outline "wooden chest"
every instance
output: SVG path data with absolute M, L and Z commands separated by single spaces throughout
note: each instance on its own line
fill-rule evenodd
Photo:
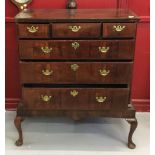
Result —
M 135 110 L 131 103 L 131 86 L 135 44 L 137 23 L 139 19 L 134 13 L 128 10 L 118 10 L 114 9 L 110 10 L 81 9 L 73 10 L 51 10 L 38 9 L 34 10 L 28 10 L 20 12 L 15 18 L 17 26 L 17 31 L 19 47 L 21 88 L 22 94 L 21 102 L 18 106 L 17 112 L 17 116 L 15 119 L 15 124 L 19 133 L 19 138 L 16 142 L 17 147 L 23 143 L 21 123 L 24 117 L 39 116 L 71 116 L 75 121 L 86 117 L 107 117 L 124 118 L 130 123 L 131 127 L 129 134 L 128 143 L 128 148 L 135 148 L 135 144 L 132 141 L 132 135 L 137 126 L 137 121 L 135 117 Z

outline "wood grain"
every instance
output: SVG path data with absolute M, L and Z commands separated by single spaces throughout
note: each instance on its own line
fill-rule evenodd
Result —
M 82 9 L 73 10 L 61 9 L 53 9 L 55 10 L 47 9 L 29 9 L 24 11 L 23 11 L 16 15 L 15 20 L 17 22 L 66 22 L 70 21 L 75 22 L 81 21 L 85 22 L 92 21 L 114 22 L 115 21 L 120 22 L 118 21 L 125 22 L 135 22 L 139 20 L 138 16 L 130 10 L 124 9 Z M 129 18 L 129 16 L 134 16 L 133 18 Z
M 49 25 L 47 24 L 18 24 L 17 26 L 18 34 L 19 38 L 48 38 L 49 36 Z M 27 28 L 31 28 L 32 26 L 36 28 L 36 27 L 38 28 L 37 32 L 33 33 L 30 33 Z
M 135 40 L 85 40 L 19 40 L 19 46 L 20 58 L 23 59 L 29 59 L 33 60 L 33 59 L 37 60 L 41 59 L 52 60 L 73 59 L 79 59 L 77 60 L 85 59 L 108 60 L 133 60 L 135 44 Z M 103 47 L 108 48 L 110 49 L 106 52 L 101 52 L 98 47 Z M 47 53 L 46 53 L 41 49 L 44 48 L 44 50 L 46 46 L 50 49 L 52 48 L 51 52 Z M 77 47 L 72 45 L 78 45 Z
M 118 38 L 132 38 L 136 36 L 136 23 L 104 23 L 103 26 L 103 37 Z M 125 28 L 121 31 L 116 31 L 116 28 L 113 27 L 116 27 L 114 26 L 118 27 L 118 26 L 123 27 Z
M 100 37 L 101 31 L 101 24 L 99 23 L 58 23 L 56 24 L 52 24 L 52 37 L 55 38 L 96 38 Z M 75 27 L 79 28 L 80 29 L 76 31 L 78 32 L 74 32 L 71 28 L 74 28 Z
M 119 88 L 115 89 L 111 88 L 64 88 L 23 88 L 22 92 L 23 96 L 24 108 L 28 109 L 29 110 L 47 110 L 51 109 L 56 110 L 101 110 L 122 111 L 126 109 L 127 109 L 129 94 L 129 89 L 127 88 Z M 48 101 L 50 102 L 46 102 L 42 100 L 41 95 L 46 95 L 51 96 L 51 100 Z M 96 97 L 106 97 L 106 98 L 105 102 L 101 103 L 97 102 Z M 77 96 L 72 96 L 71 93 L 74 90 L 78 92 Z
M 130 83 L 132 68 L 132 63 L 128 62 L 107 62 L 103 63 L 99 62 L 21 62 L 20 65 L 21 79 L 21 83 L 39 83 L 37 84 L 43 83 L 43 84 L 47 83 L 66 84 L 81 84 L 79 83 L 88 84 L 96 83 L 101 84 L 126 84 Z M 110 73 L 106 76 L 102 76 L 100 73 L 100 70 L 104 70 L 104 69 L 108 71 L 109 69 Z M 42 70 L 46 70 L 47 69 L 51 72 L 53 72 L 51 75 L 47 76 L 42 74 Z M 73 71 L 71 68 L 71 64 L 72 65 L 77 63 L 78 67 L 77 71 Z
M 19 33 L 20 71 L 22 94 L 22 102 L 18 104 L 17 116 L 37 116 L 68 115 L 75 120 L 83 119 L 87 115 L 91 117 L 96 116 L 117 117 L 122 118 L 126 117 L 131 119 L 135 119 L 135 111 L 130 103 L 131 97 L 131 86 L 133 63 L 133 57 L 137 23 L 139 19 L 135 14 L 128 10 L 76 10 L 38 10 L 36 11 L 32 9 L 21 12 L 15 17 L 16 22 L 21 23 L 21 31 L 28 29 L 31 35 L 25 33 L 24 35 L 26 39 Z M 130 130 L 129 136 L 130 138 L 134 130 Z M 37 31 L 34 31 L 34 27 L 37 27 Z M 132 142 L 131 137 L 129 142 Z M 32 28 L 30 31 L 28 27 Z M 38 38 L 34 40 L 35 36 Z M 43 27 L 42 30 L 39 26 Z M 130 144 L 130 148 L 133 148 Z M 47 31 L 43 28 L 45 27 Z

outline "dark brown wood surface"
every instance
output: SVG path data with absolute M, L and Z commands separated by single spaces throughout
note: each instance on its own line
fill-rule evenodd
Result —
M 18 24 L 17 27 L 18 34 L 19 38 L 49 38 L 49 25 L 47 24 Z M 37 29 L 37 31 L 32 33 L 33 32 L 29 32 L 28 28 L 31 29 L 29 28 L 33 28 L 33 27 Z
M 135 40 L 19 40 L 19 46 L 20 58 L 23 59 L 32 59 L 30 60 L 37 59 L 47 59 L 51 60 L 66 59 L 80 59 L 78 60 L 85 59 L 109 59 L 118 60 L 122 59 L 127 60 L 131 60 L 133 59 L 135 44 Z M 45 51 L 45 53 L 41 48 L 46 49 L 47 46 L 49 50 L 50 49 L 51 49 L 49 53 Z M 109 48 L 106 53 L 103 49 L 103 51 L 100 50 L 100 46 L 102 48 Z
M 56 24 L 52 24 L 52 37 L 55 38 L 98 38 L 100 36 L 101 32 L 101 24 L 99 23 L 58 23 Z M 73 31 L 74 26 L 78 30 L 74 29 L 77 31 Z
M 52 110 L 52 113 L 51 110 L 35 110 L 21 109 L 20 106 L 17 110 L 17 115 L 20 116 L 38 117 L 43 116 L 56 117 L 61 116 L 65 117 L 69 117 L 73 118 L 75 116 L 82 119 L 86 118 L 95 117 L 107 117 L 124 118 L 135 118 L 135 112 L 136 112 L 135 108 L 134 108 L 131 103 L 131 107 L 127 107 L 129 108 L 122 110 L 124 111 L 120 111 L 104 110 L 72 110 Z
M 129 89 L 127 88 L 115 88 L 117 89 L 109 88 L 60 88 L 23 88 L 22 92 L 23 96 L 22 96 L 24 103 L 24 107 L 25 109 L 34 110 L 47 110 L 51 109 L 60 110 L 101 110 L 122 111 L 126 109 L 127 109 L 128 102 L 129 96 Z M 47 102 L 43 100 L 42 99 L 41 95 L 46 96 L 44 95 L 51 96 L 50 100 Z M 96 98 L 97 97 L 106 97 L 105 101 L 103 102 L 98 102 Z M 71 96 L 71 92 L 75 91 L 79 93 L 75 96 Z
M 132 12 L 132 11 L 125 9 L 83 9 L 72 10 L 60 9 L 55 10 L 57 9 L 51 10 L 53 9 L 27 9 L 29 10 L 25 10 L 16 15 L 15 20 L 18 22 L 56 22 L 63 21 L 65 22 L 70 21 L 74 22 L 81 21 L 85 22 L 88 21 L 101 21 L 112 22 L 116 21 L 121 22 L 133 22 L 138 21 L 138 19 L 137 15 Z
M 102 116 L 107 117 L 130 118 L 128 121 L 136 120 L 135 117 L 135 109 L 130 105 L 131 89 L 131 83 L 135 44 L 136 30 L 137 23 L 139 19 L 136 15 L 129 10 L 121 9 L 90 9 L 66 10 L 60 9 L 56 10 L 46 9 L 29 9 L 21 12 L 14 18 L 17 23 L 17 29 L 19 41 L 20 65 L 20 73 L 22 92 L 22 98 L 21 102 L 18 106 L 17 112 L 17 116 L 15 120 L 15 125 L 19 134 L 19 138 L 15 145 L 22 145 L 22 137 L 21 122 L 24 116 L 69 116 L 76 120 L 87 117 L 91 117 Z M 132 122 L 129 135 L 128 146 L 133 149 L 135 146 L 132 142 L 132 135 L 135 129 L 135 128 Z
M 89 84 L 93 83 L 108 84 L 128 84 L 130 81 L 132 69 L 132 63 L 128 62 L 107 62 L 103 63 L 99 62 L 21 62 L 20 65 L 21 79 L 21 83 L 57 83 L 62 84 L 64 83 L 69 84 L 82 83 Z M 110 73 L 105 76 L 100 75 L 100 70 L 104 70 Z M 78 69 L 75 71 L 70 67 L 75 64 L 78 65 Z M 50 75 L 45 75 L 41 72 L 48 70 L 48 72 L 52 72 L 52 74 Z
M 104 23 L 103 26 L 103 37 L 117 38 L 121 38 L 125 37 L 126 38 L 130 38 L 135 37 L 136 33 L 136 24 L 134 23 Z M 121 31 L 117 31 L 117 27 L 118 29 L 119 27 L 124 29 Z

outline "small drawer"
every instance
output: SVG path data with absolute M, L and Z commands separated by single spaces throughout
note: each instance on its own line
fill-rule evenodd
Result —
M 103 23 L 103 37 L 116 38 L 130 38 L 135 37 L 136 33 L 136 23 Z
M 102 59 L 125 60 L 132 60 L 134 52 L 135 42 L 134 40 L 84 40 L 19 40 L 19 46 L 20 58 L 23 59 L 56 59 L 54 60 L 61 59 L 89 59 Z
M 80 84 L 78 83 L 85 84 L 115 84 L 127 84 L 130 82 L 132 70 L 132 63 L 130 62 L 91 62 L 93 63 L 87 62 L 21 62 L 20 66 L 21 68 L 21 82 L 24 83 L 36 83 L 41 84 L 39 83 L 46 84 Z
M 100 36 L 101 28 L 101 24 L 99 23 L 59 23 L 57 24 L 52 24 L 52 37 L 55 38 L 98 38 Z
M 38 110 L 48 110 L 50 109 L 59 110 L 107 110 L 122 111 L 126 109 L 129 101 L 129 89 L 127 88 L 23 88 L 22 91 L 22 97 L 25 109 Z
M 19 38 L 49 38 L 49 25 L 47 24 L 18 24 L 18 30 Z

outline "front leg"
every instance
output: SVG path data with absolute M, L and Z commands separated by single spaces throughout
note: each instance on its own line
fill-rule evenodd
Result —
M 14 121 L 14 123 L 19 135 L 19 137 L 17 141 L 15 143 L 16 146 L 21 146 L 23 143 L 23 137 L 22 133 L 21 122 L 24 120 L 23 117 L 17 116 L 16 117 Z
M 128 147 L 131 149 L 133 149 L 137 146 L 133 143 L 132 138 L 133 134 L 135 130 L 137 127 L 138 123 L 136 118 L 132 118 L 130 119 L 131 118 L 125 120 L 130 124 L 130 130 L 128 138 Z

